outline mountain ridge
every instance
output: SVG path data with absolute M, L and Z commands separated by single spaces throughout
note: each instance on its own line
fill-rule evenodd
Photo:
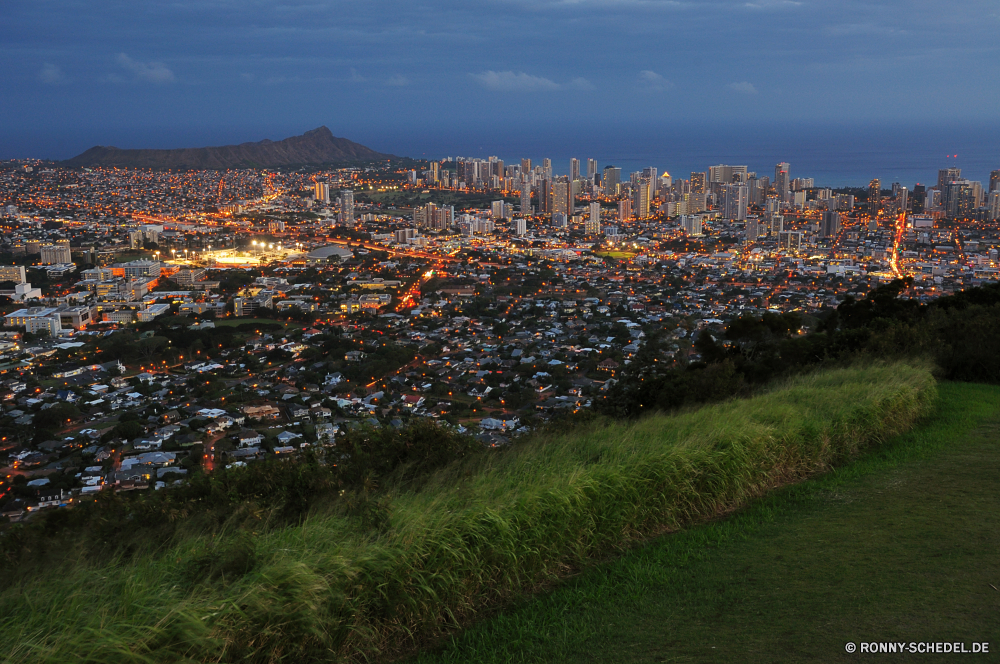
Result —
M 194 148 L 160 149 L 122 149 L 112 146 L 95 146 L 60 164 L 69 167 L 88 167 L 101 166 L 126 168 L 220 170 L 236 168 L 270 168 L 287 166 L 379 161 L 394 158 L 394 155 L 380 153 L 348 139 L 334 136 L 329 128 L 322 126 L 299 135 L 275 141 L 269 139 L 232 145 Z

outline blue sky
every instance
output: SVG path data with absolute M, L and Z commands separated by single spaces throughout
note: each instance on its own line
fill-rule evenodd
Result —
M 504 140 L 521 132 L 630 132 L 727 123 L 750 127 L 809 122 L 818 124 L 925 123 L 980 124 L 996 120 L 1000 99 L 1000 4 L 995 0 L 857 2 L 853 0 L 433 0 L 419 1 L 227 0 L 123 1 L 6 0 L 0 22 L 0 158 L 24 156 L 67 158 L 97 143 L 129 147 L 174 147 L 282 138 L 324 124 L 335 133 L 396 154 L 454 132 Z

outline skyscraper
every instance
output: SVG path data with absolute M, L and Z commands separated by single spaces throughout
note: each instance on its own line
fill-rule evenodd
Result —
M 736 220 L 746 220 L 748 192 L 748 186 L 741 184 L 724 184 L 722 189 L 723 195 L 723 217 L 727 219 Z
M 545 158 L 542 163 L 543 175 L 546 179 L 551 179 L 553 174 L 552 168 L 551 159 Z
M 527 180 L 523 179 L 521 183 L 520 200 L 520 210 L 521 214 L 526 216 L 531 214 L 531 187 Z
M 881 193 L 880 180 L 877 177 L 870 182 L 868 200 L 868 211 L 871 219 L 877 218 L 881 202 Z
M 512 229 L 516 235 L 521 236 L 526 235 L 526 221 L 523 217 L 515 220 L 512 224 Z
M 938 179 L 937 188 L 942 191 L 944 191 L 947 184 L 953 181 L 961 179 L 961 168 L 949 167 L 951 168 L 939 169 L 938 174 Z
M 568 217 L 572 210 L 572 183 L 565 177 L 557 177 L 551 182 L 552 192 L 552 201 L 551 214 L 560 214 Z
M 746 180 L 748 169 L 745 165 L 740 166 L 720 165 L 709 167 L 708 176 L 708 182 L 712 183 L 729 184 L 735 182 L 743 182 Z
M 769 220 L 773 216 L 779 214 L 781 209 L 780 200 L 777 196 L 767 196 L 764 203 L 765 207 L 766 216 Z
M 913 214 L 922 214 L 924 211 L 924 203 L 926 195 L 926 187 L 918 183 L 914 185 L 914 189 L 910 198 L 911 210 Z
M 499 220 L 505 218 L 505 201 L 502 200 L 492 201 L 491 208 L 491 217 L 495 220 Z
M 824 238 L 831 238 L 835 237 L 839 234 L 841 226 L 841 217 L 839 213 L 833 210 L 829 210 L 823 213 L 822 221 L 820 225 L 820 236 Z
M 625 197 L 618 201 L 618 219 L 620 223 L 632 217 L 632 211 L 631 198 Z
M 570 158 L 570 172 L 569 177 L 570 181 L 578 180 L 580 177 L 580 164 L 579 160 L 575 158 Z
M 315 183 L 314 197 L 316 201 L 328 204 L 329 202 L 329 184 L 325 181 L 320 180 Z
M 543 179 L 539 181 L 537 192 L 538 202 L 537 209 L 538 213 L 543 215 L 552 213 L 552 183 L 550 179 Z
M 347 189 L 341 190 L 340 203 L 340 223 L 347 225 L 354 225 L 354 194 L 353 190 Z
M 592 183 L 597 173 L 598 165 L 596 160 L 588 158 L 587 163 L 587 177 Z
M 988 204 L 988 216 L 990 220 L 1000 220 L 1000 188 L 998 188 L 989 193 Z
M 650 184 L 644 180 L 640 180 L 638 184 L 634 186 L 632 194 L 632 210 L 635 215 L 640 218 L 646 218 L 650 216 L 649 212 L 650 202 Z
M 688 235 L 702 235 L 703 229 L 703 220 L 701 215 L 694 214 L 692 215 L 685 215 L 681 217 L 681 227 Z
M 787 202 L 790 189 L 790 164 L 786 162 L 781 162 L 776 165 L 774 183 L 779 200 L 783 202 Z
M 991 171 L 990 176 L 988 192 L 1000 190 L 1000 170 Z
M 690 177 L 690 193 L 696 193 L 700 194 L 705 193 L 706 175 L 704 172 L 691 172 Z
M 944 207 L 948 217 L 956 219 L 966 219 L 971 218 L 980 204 L 982 197 L 982 187 L 979 181 L 953 180 L 946 185 L 945 192 L 945 202 Z
M 521 170 L 522 178 L 527 178 L 532 170 L 531 159 L 521 159 Z
M 603 169 L 602 185 L 606 195 L 616 195 L 618 192 L 618 188 L 621 181 L 621 169 L 609 165 Z
M 601 231 L 600 216 L 600 203 L 595 201 L 590 203 L 589 208 L 589 216 L 585 226 L 585 231 L 587 235 L 599 234 Z

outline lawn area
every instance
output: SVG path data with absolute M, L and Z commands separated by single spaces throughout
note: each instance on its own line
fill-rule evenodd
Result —
M 659 538 L 615 560 L 590 569 L 549 591 L 482 621 L 433 650 L 408 661 L 412 664 L 455 662 L 799 662 L 851 661 L 872 655 L 845 653 L 847 642 L 989 642 L 990 654 L 964 656 L 975 661 L 1000 661 L 1000 409 L 1000 387 L 953 383 L 940 385 L 937 412 L 917 428 L 836 471 L 772 493 L 727 518 Z M 880 655 L 878 661 L 951 661 L 955 655 Z
M 608 257 L 616 259 L 627 259 L 629 260 L 637 254 L 631 252 L 611 251 L 607 251 L 605 252 L 594 252 L 594 255 L 598 257 Z

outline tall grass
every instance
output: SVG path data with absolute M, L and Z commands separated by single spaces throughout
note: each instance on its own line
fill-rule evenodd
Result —
M 248 538 L 244 530 L 207 538 L 192 533 L 164 553 L 120 565 L 113 560 L 98 568 L 79 565 L 9 588 L 0 598 L 0 652 L 11 662 L 337 661 L 366 659 L 401 651 L 458 625 L 481 610 L 565 574 L 594 558 L 617 552 L 650 535 L 723 514 L 774 487 L 826 469 L 908 428 L 932 407 L 936 393 L 933 378 L 925 367 L 897 364 L 823 372 L 794 380 L 768 393 L 673 416 L 652 415 L 633 424 L 605 423 L 563 434 L 540 435 L 508 451 L 447 467 L 417 490 L 389 489 L 389 497 L 374 503 L 386 516 L 370 528 L 335 506 L 314 512 L 303 523 Z

